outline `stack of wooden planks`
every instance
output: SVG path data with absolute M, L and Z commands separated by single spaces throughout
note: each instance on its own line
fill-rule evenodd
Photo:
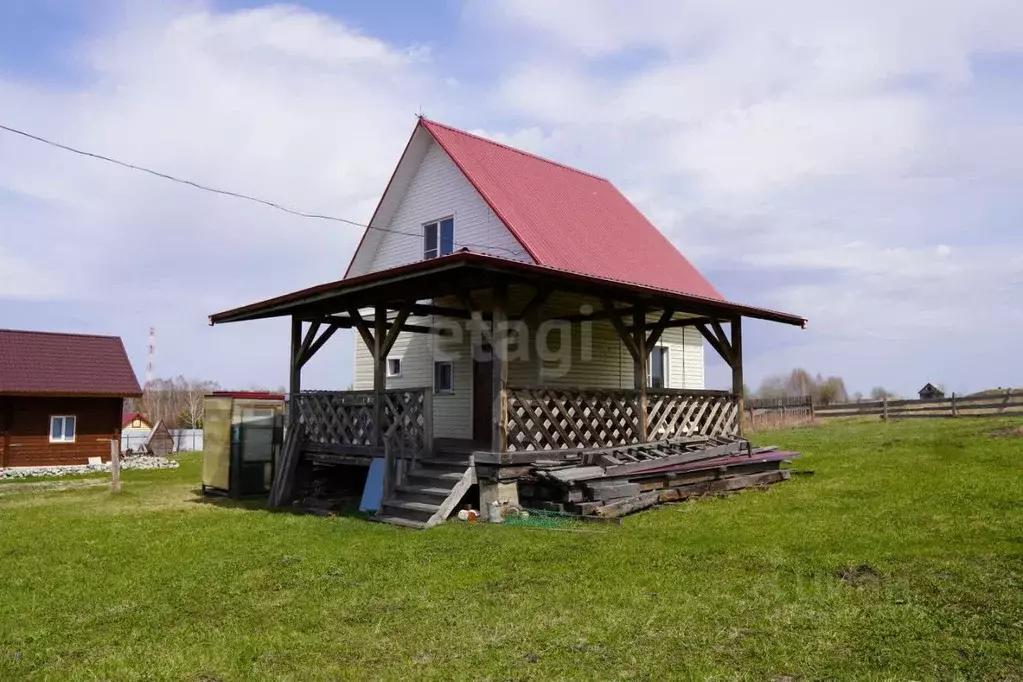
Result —
M 747 440 L 698 437 L 689 437 L 642 444 L 586 451 L 586 457 L 574 462 L 562 460 L 538 460 L 533 463 L 531 473 L 519 481 L 519 495 L 523 506 L 609 518 L 617 517 L 662 503 L 680 501 L 699 495 L 722 494 L 751 487 L 761 487 L 788 479 L 789 472 L 781 468 L 782 463 L 799 453 L 778 451 L 775 447 L 753 448 Z

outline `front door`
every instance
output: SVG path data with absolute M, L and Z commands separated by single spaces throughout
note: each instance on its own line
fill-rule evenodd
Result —
M 472 437 L 474 441 L 490 443 L 492 436 L 493 398 L 493 360 L 488 346 L 475 349 L 473 356 L 472 428 Z
M 13 399 L 0 398 L 0 467 L 5 467 L 9 466 L 9 455 L 10 439 L 13 417 Z

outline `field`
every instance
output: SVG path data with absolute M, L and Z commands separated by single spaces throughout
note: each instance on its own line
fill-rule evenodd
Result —
M 293 680 L 330 679 L 735 679 L 768 680 L 866 679 L 1023 679 L 1023 431 L 1010 432 L 1021 420 L 922 420 L 902 423 L 843 424 L 762 434 L 758 439 L 805 453 L 792 468 L 807 473 L 767 490 L 661 508 L 583 533 L 449 523 L 428 532 L 413 532 L 351 518 L 329 519 L 200 502 L 195 494 L 200 469 L 197 455 L 186 455 L 179 470 L 125 473 L 120 497 L 89 483 L 65 490 L 0 487 L 0 679 Z

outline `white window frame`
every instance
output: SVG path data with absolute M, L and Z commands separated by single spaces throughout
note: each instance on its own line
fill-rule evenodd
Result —
M 75 443 L 77 435 L 77 415 L 50 415 L 48 437 L 50 443 L 57 444 Z M 54 423 L 57 419 L 61 420 L 61 438 L 53 438 L 54 427 Z M 73 427 L 70 440 L 66 436 L 66 419 L 73 419 Z
M 657 344 L 651 350 L 648 356 L 647 367 L 647 387 L 654 388 L 652 383 L 653 375 L 652 371 L 653 363 L 649 360 L 655 351 L 662 353 L 663 384 L 660 388 L 669 388 L 670 380 L 670 373 L 671 351 L 670 346 L 663 344 Z
M 438 360 L 434 362 L 433 373 L 433 388 L 435 394 L 450 394 L 454 393 L 454 363 L 451 361 Z M 441 388 L 437 386 L 437 368 L 441 365 L 446 365 L 450 368 L 449 375 L 451 379 L 451 384 L 449 388 Z
M 386 377 L 391 378 L 402 377 L 402 357 L 387 357 Z M 393 372 L 391 362 L 397 362 L 397 370 Z
M 454 219 L 453 215 L 429 221 L 423 224 L 423 259 L 426 260 L 443 256 L 454 252 Z M 446 221 L 451 221 L 451 251 L 443 252 L 443 245 L 441 225 Z M 427 236 L 432 227 L 435 232 L 436 237 L 435 242 L 436 246 L 432 249 L 428 249 L 427 244 Z

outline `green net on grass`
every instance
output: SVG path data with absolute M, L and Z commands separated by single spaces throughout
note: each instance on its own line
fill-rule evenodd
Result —
M 620 519 L 606 519 L 598 517 L 590 517 L 558 511 L 538 509 L 523 509 L 518 511 L 512 510 L 505 514 L 503 522 L 507 525 L 534 528 L 541 528 L 565 530 L 586 530 L 590 532 L 597 531 L 597 527 L 609 523 L 619 523 Z

